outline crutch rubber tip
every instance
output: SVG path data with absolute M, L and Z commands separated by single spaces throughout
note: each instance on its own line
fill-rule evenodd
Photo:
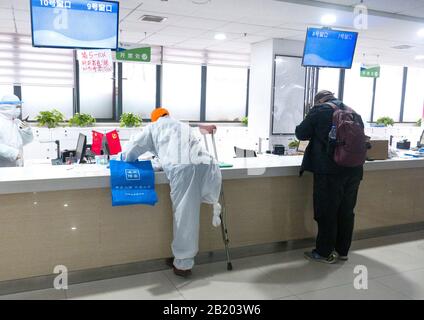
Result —
M 233 267 L 231 262 L 228 262 L 227 265 L 227 270 L 229 271 L 233 270 Z

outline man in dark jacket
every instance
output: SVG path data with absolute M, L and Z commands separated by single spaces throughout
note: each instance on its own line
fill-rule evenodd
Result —
M 352 168 L 339 167 L 333 160 L 334 147 L 329 144 L 329 133 L 332 127 L 334 109 L 329 102 L 343 108 L 344 104 L 335 98 L 332 92 L 326 91 L 320 91 L 314 99 L 314 106 L 301 124 L 296 129 L 296 137 L 302 141 L 310 141 L 304 156 L 301 172 L 308 171 L 314 174 L 313 198 L 314 210 L 314 218 L 318 225 L 318 234 L 316 240 L 316 248 L 311 252 L 304 253 L 307 259 L 332 264 L 339 260 L 346 261 L 351 244 L 354 225 L 354 209 L 356 204 L 359 186 L 363 176 L 363 166 Z

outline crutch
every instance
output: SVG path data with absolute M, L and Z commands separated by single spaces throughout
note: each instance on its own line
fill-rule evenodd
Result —
M 223 187 L 223 182 L 221 186 L 220 197 L 220 201 L 222 209 L 220 214 L 221 222 L 221 228 L 223 241 L 224 243 L 227 260 L 227 270 L 231 270 L 233 269 L 231 260 L 230 255 L 229 244 L 229 240 L 226 217 L 227 217 Z M 199 129 L 204 138 L 206 150 L 209 152 L 209 147 L 207 139 L 207 135 L 211 135 L 211 137 L 215 158 L 219 162 L 216 145 L 215 140 L 215 133 L 217 129 L 216 125 L 199 125 Z

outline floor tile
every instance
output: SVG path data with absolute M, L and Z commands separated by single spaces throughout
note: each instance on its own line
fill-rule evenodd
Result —
M 303 300 L 408 300 L 408 297 L 402 294 L 388 288 L 375 281 L 370 281 L 367 290 L 359 290 L 355 289 L 353 285 L 347 285 L 335 287 L 330 288 L 307 293 L 297 296 Z
M 68 291 L 66 292 L 68 299 L 109 300 L 140 300 L 159 299 L 163 300 L 172 299 L 179 300 L 183 298 L 169 280 L 164 276 L 162 272 L 155 272 L 127 277 L 84 283 L 70 286 Z
M 234 261 L 234 271 L 227 271 L 225 267 L 222 263 L 197 266 L 193 271 L 193 276 L 189 279 L 182 279 L 177 277 L 170 271 L 164 272 L 174 284 L 185 298 L 189 300 L 198 299 L 203 300 L 207 299 L 214 300 L 220 299 L 227 300 L 232 300 L 275 299 L 293 295 L 287 288 L 280 284 L 271 282 L 259 268 L 237 268 L 237 261 Z
M 269 267 L 263 267 L 261 268 L 266 276 L 272 283 L 279 284 L 286 287 L 291 292 L 295 295 L 307 292 L 336 286 L 346 284 L 353 283 L 354 276 L 352 267 L 338 264 L 334 265 L 327 265 L 308 261 L 301 256 L 300 256 L 295 260 L 282 262 L 278 265 L 274 265 Z
M 299 297 L 295 296 L 291 296 L 287 297 L 278 299 L 276 300 L 301 300 Z
M 32 291 L 20 293 L 0 296 L 0 300 L 61 300 L 66 299 L 65 290 L 47 289 L 45 290 Z
M 379 282 L 385 286 L 401 293 L 411 298 L 420 300 L 424 300 L 424 268 L 419 270 L 411 271 L 389 276 L 383 277 L 375 280 Z

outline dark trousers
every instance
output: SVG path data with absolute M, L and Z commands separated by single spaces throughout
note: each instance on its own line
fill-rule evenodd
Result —
M 313 193 L 314 211 L 314 218 L 318 225 L 318 233 L 316 241 L 316 250 L 322 257 L 328 257 L 334 250 L 340 255 L 347 256 L 351 245 L 354 226 L 354 209 L 356 205 L 358 192 L 362 176 L 354 173 L 345 173 L 334 175 L 324 175 L 314 174 L 314 189 Z

